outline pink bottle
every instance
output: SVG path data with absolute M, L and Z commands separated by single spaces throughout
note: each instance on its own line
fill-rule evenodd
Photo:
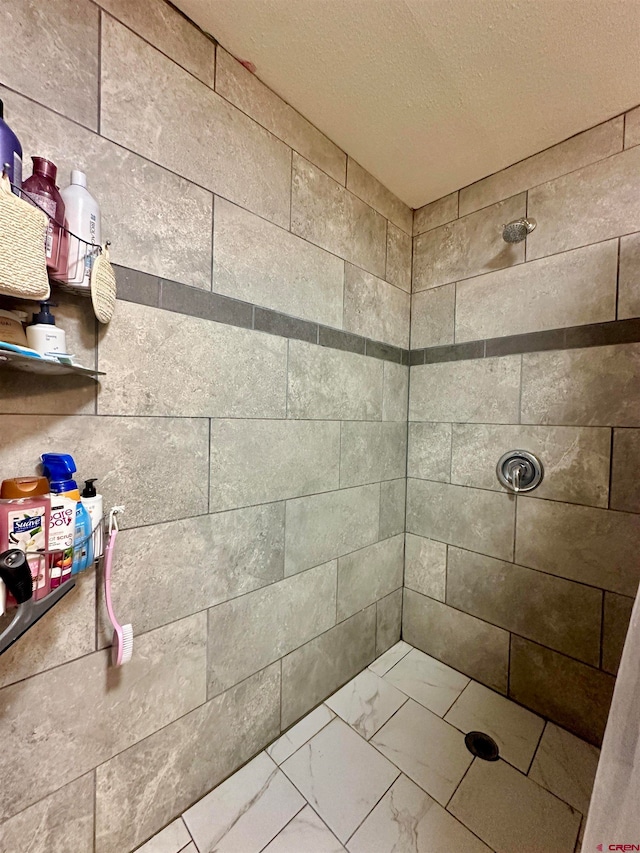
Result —
M 46 262 L 49 273 L 53 278 L 65 278 L 67 274 L 68 258 L 68 234 L 62 229 L 58 223 L 65 223 L 65 206 L 61 195 L 55 183 L 58 168 L 51 161 L 38 157 L 32 157 L 33 165 L 33 175 L 24 181 L 22 187 L 27 201 L 36 202 L 50 217 L 46 238 Z
M 0 552 L 10 549 L 18 549 L 26 553 L 33 580 L 33 592 L 35 600 L 43 598 L 50 590 L 47 553 L 50 524 L 50 508 L 49 483 L 45 477 L 30 476 L 4 480 L 0 488 Z

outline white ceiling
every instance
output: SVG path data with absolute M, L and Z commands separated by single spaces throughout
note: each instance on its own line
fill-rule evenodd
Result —
M 256 65 L 259 77 L 408 204 L 415 208 L 481 178 L 640 103 L 640 0 L 174 0 L 178 6 L 233 54 Z

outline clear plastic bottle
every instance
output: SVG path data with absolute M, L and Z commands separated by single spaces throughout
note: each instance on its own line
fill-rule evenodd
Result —
M 86 290 L 90 290 L 90 275 L 96 250 L 91 248 L 92 243 L 95 247 L 101 244 L 101 217 L 98 203 L 88 190 L 86 174 L 79 170 L 71 170 L 70 185 L 60 192 L 65 205 L 66 218 L 71 235 L 69 241 L 67 275 L 62 279 L 67 283 Z
M 68 238 L 66 232 L 58 225 L 65 222 L 65 205 L 58 188 L 55 183 L 58 168 L 51 161 L 38 157 L 32 157 L 33 165 L 33 174 L 23 184 L 24 197 L 29 201 L 35 202 L 50 216 L 46 239 L 46 262 L 49 273 L 54 278 L 66 276 L 68 261 Z

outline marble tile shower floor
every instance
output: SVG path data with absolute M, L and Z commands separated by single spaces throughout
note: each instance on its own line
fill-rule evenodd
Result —
M 276 741 L 142 847 L 138 853 L 371 853 L 571 853 L 579 851 L 599 750 L 401 641 Z M 464 734 L 474 729 L 487 733 L 499 744 L 500 760 L 491 762 L 476 758 L 465 747 Z

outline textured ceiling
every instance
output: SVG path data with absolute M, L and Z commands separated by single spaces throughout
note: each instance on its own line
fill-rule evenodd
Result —
M 640 0 L 174 0 L 178 6 L 233 54 L 256 65 L 259 77 L 413 208 L 417 207 L 481 178 L 640 103 Z

